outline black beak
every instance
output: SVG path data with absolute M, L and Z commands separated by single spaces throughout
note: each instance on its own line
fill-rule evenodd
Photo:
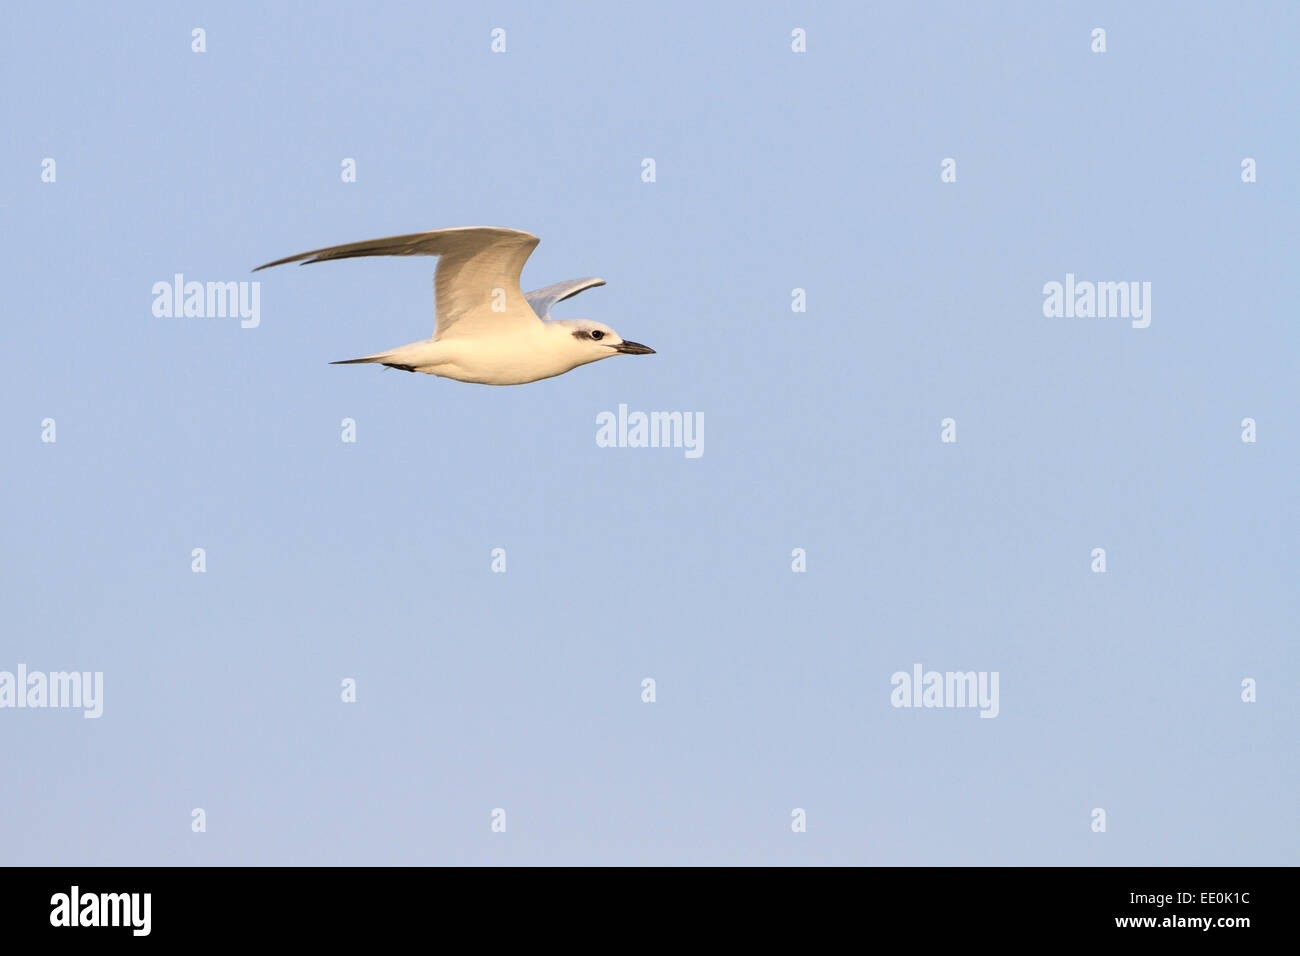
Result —
M 634 342 L 624 340 L 615 347 L 616 351 L 623 354 L 632 354 L 636 355 L 643 354 L 655 354 L 655 350 L 647 346 Z

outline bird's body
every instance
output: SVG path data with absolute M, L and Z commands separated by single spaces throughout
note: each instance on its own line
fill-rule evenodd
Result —
M 591 355 L 571 349 L 571 331 L 557 322 L 539 322 L 532 328 L 496 334 L 489 333 L 468 338 L 429 339 L 412 343 L 372 356 L 339 364 L 369 362 L 476 384 L 524 384 L 565 373 L 578 366 L 604 358 L 605 354 Z
M 468 227 L 405 235 L 325 248 L 269 263 L 257 269 L 298 261 L 304 264 L 332 259 L 382 255 L 432 255 L 440 257 L 435 276 L 436 322 L 434 337 L 338 364 L 376 364 L 478 384 L 499 385 L 523 384 L 559 375 L 579 366 L 618 354 L 651 354 L 652 348 L 624 340 L 606 325 L 586 320 L 549 321 L 549 307 L 586 289 L 605 284 L 599 277 L 573 280 L 523 294 L 518 280 L 524 263 L 539 240 L 528 233 L 492 227 Z

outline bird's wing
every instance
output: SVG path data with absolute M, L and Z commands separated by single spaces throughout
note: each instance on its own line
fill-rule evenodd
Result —
M 597 277 L 588 277 L 560 282 L 525 294 L 525 298 L 536 314 L 543 320 L 549 318 L 549 310 L 556 304 L 588 289 L 605 285 L 605 280 Z
M 293 262 L 304 264 L 355 257 L 428 255 L 440 257 L 435 274 L 436 321 L 435 338 L 478 334 L 490 324 L 495 327 L 536 323 L 538 318 L 526 304 L 519 282 L 523 266 L 540 239 L 526 232 L 496 227 L 461 227 L 377 239 L 324 248 L 267 263 L 253 271 Z

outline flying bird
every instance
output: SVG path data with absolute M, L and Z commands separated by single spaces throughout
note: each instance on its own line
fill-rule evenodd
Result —
M 377 364 L 410 372 L 419 372 L 466 382 L 493 385 L 521 385 L 562 374 L 580 366 L 620 354 L 654 354 L 654 349 L 622 338 L 609 326 L 590 320 L 549 320 L 550 307 L 585 290 L 606 284 L 603 279 L 591 277 L 561 282 L 524 294 L 520 284 L 521 269 L 540 240 L 530 233 L 499 227 L 461 227 L 370 240 L 320 249 L 270 262 L 252 271 L 294 262 L 305 264 L 356 257 L 429 255 L 439 257 L 434 279 L 435 329 L 432 337 L 371 355 L 330 364 Z

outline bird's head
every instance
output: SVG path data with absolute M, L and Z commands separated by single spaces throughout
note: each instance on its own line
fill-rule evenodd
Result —
M 578 364 L 584 364 L 619 354 L 654 354 L 654 350 L 647 346 L 624 339 L 610 327 L 594 320 L 557 320 L 547 323 L 555 327 L 555 333 L 567 336 L 570 343 L 569 348 L 579 360 Z

